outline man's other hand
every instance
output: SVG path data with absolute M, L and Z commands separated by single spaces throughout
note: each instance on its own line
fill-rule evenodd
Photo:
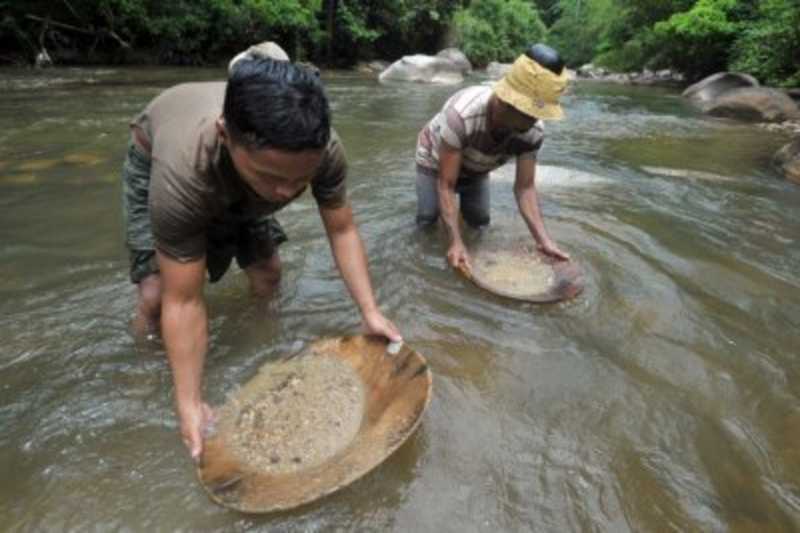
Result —
M 364 329 L 367 334 L 379 335 L 388 339 L 392 342 L 402 342 L 402 337 L 397 327 L 378 310 L 370 312 L 363 315 L 363 323 Z
M 213 424 L 214 416 L 212 409 L 204 402 L 190 404 L 179 405 L 177 410 L 180 420 L 180 429 L 183 441 L 189 452 L 192 458 L 195 462 L 199 461 L 203 451 L 203 440 L 205 431 Z
M 458 270 L 464 271 L 468 274 L 471 270 L 471 264 L 469 256 L 462 242 L 456 242 L 450 246 L 447 252 L 447 260 L 450 266 Z
M 566 261 L 570 260 L 570 256 L 566 253 L 560 250 L 556 244 L 552 240 L 547 239 L 541 243 L 537 246 L 540 251 L 545 254 L 556 259 Z

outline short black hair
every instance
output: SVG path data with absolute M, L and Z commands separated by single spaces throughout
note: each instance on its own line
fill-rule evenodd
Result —
M 250 58 L 240 60 L 229 77 L 224 100 L 223 113 L 227 130 L 233 141 L 254 150 L 268 147 L 292 151 L 325 148 L 330 138 L 330 107 L 320 80 L 306 69 L 286 61 L 279 61 L 266 58 Z
M 565 66 L 565 63 L 556 50 L 551 47 L 541 43 L 537 43 L 529 46 L 525 53 L 529 57 L 545 68 L 557 75 L 561 74 Z

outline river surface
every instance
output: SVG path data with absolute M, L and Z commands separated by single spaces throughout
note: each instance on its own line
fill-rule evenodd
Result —
M 539 193 L 550 234 L 583 266 L 587 290 L 571 303 L 537 307 L 490 298 L 445 268 L 443 233 L 415 230 L 414 149 L 417 132 L 455 88 L 414 85 L 381 86 L 363 75 L 324 72 L 336 126 L 349 153 L 349 193 L 370 258 L 373 280 L 382 309 L 400 326 L 408 343 L 427 357 L 434 374 L 434 398 L 417 433 L 379 468 L 343 491 L 293 512 L 263 517 L 242 515 L 211 504 L 198 483 L 177 431 L 169 371 L 159 342 L 136 345 L 127 331 L 134 300 L 122 238 L 119 174 L 131 117 L 162 89 L 180 81 L 220 79 L 223 70 L 173 69 L 61 69 L 45 72 L 0 70 L 0 504 L 0 531 L 325 531 L 335 528 L 363 531 L 692 531 L 769 532 L 800 531 L 800 190 L 770 169 L 769 158 L 788 138 L 749 126 L 701 117 L 673 91 L 580 83 L 565 100 L 567 120 L 550 126 L 540 157 Z M 308 194 L 277 215 L 291 239 L 281 250 L 285 270 L 280 297 L 266 305 L 249 297 L 244 273 L 235 269 L 208 290 L 211 347 L 206 367 L 207 399 L 217 406 L 266 361 L 297 352 L 316 338 L 359 331 L 359 317 L 335 269 L 313 200 Z M 497 171 L 492 187 L 493 225 L 506 232 L 524 232 L 511 192 L 512 166 Z

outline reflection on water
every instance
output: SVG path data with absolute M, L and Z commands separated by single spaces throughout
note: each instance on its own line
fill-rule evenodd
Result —
M 408 342 L 427 357 L 435 374 L 434 400 L 418 433 L 380 468 L 342 492 L 292 513 L 269 517 L 240 516 L 211 504 L 199 487 L 176 430 L 168 372 L 160 344 L 136 346 L 126 332 L 133 301 L 121 236 L 118 173 L 125 147 L 128 120 L 158 91 L 180 80 L 215 80 L 223 70 L 65 69 L 41 73 L 5 70 L 0 77 L 0 218 L 0 472 L 0 516 L 5 530 L 268 530 L 321 529 L 459 531 L 791 531 L 800 528 L 800 386 L 797 348 L 800 344 L 800 221 L 796 215 L 800 189 L 776 177 L 768 159 L 787 139 L 754 128 L 698 116 L 671 91 L 582 84 L 567 99 L 568 120 L 548 125 L 540 172 L 540 194 L 550 233 L 583 266 L 587 288 L 574 302 L 542 307 L 490 299 L 446 268 L 440 229 L 418 232 L 414 227 L 413 153 L 417 131 L 445 100 L 453 88 L 379 84 L 351 74 L 324 73 L 350 164 L 349 193 L 369 252 L 374 283 L 383 308 L 401 327 Z M 306 196 L 278 215 L 291 239 L 281 250 L 286 272 L 278 301 L 265 305 L 249 298 L 242 273 L 233 273 L 208 291 L 212 346 L 207 363 L 207 396 L 216 405 L 267 361 L 298 351 L 316 337 L 358 330 L 359 319 L 337 274 L 313 202 Z M 493 224 L 524 232 L 511 191 L 513 167 L 498 170 L 492 185 Z

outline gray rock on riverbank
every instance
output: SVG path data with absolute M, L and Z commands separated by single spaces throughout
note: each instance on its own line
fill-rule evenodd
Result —
M 762 87 L 756 79 L 747 74 L 731 72 L 721 72 L 708 77 L 689 87 L 683 92 L 683 96 L 699 106 L 702 111 L 710 115 L 755 122 L 777 123 L 800 119 L 800 110 L 795 102 L 786 92 L 767 87 Z
M 456 49 L 451 48 L 440 51 L 436 56 L 420 54 L 405 56 L 399 60 L 394 62 L 379 75 L 379 80 L 383 82 L 398 81 L 440 84 L 457 84 L 463 82 L 464 76 L 471 71 L 471 65 L 462 52 Z
M 789 89 L 785 90 L 785 93 L 791 98 L 800 106 L 800 88 L 796 88 L 794 89 Z
M 436 57 L 442 58 L 452 62 L 460 68 L 463 76 L 472 72 L 472 66 L 466 55 L 459 49 L 451 47 L 444 49 L 437 53 Z
M 745 87 L 728 90 L 704 106 L 704 111 L 708 114 L 714 116 L 725 117 L 755 122 L 772 122 L 777 123 L 800 118 L 800 110 L 795 102 L 782 91 L 765 87 Z
M 232 73 L 236 63 L 243 59 L 268 58 L 279 61 L 290 61 L 289 56 L 281 46 L 274 42 L 270 41 L 267 41 L 251 46 L 246 50 L 238 54 L 229 62 L 228 73 Z
M 604 82 L 634 85 L 652 85 L 675 84 L 683 82 L 684 78 L 682 74 L 673 71 L 669 69 L 664 69 L 656 71 L 644 69 L 640 72 L 629 72 L 623 73 L 611 72 L 604 68 L 596 66 L 590 63 L 579 67 L 575 73 L 576 79 Z
M 794 141 L 786 145 L 774 155 L 774 163 L 789 181 L 800 184 L 800 137 L 797 137 Z
M 687 88 L 682 95 L 697 105 L 705 114 L 758 123 L 758 127 L 771 131 L 775 131 L 800 134 L 800 108 L 790 92 L 761 86 L 755 78 L 744 73 L 722 72 L 708 77 Z M 784 147 L 772 157 L 776 167 L 789 180 L 800 184 L 800 137 Z
M 724 93 L 737 88 L 756 87 L 760 86 L 759 82 L 751 76 L 743 73 L 721 72 L 707 77 L 685 89 L 681 95 L 701 105 L 709 103 Z
M 486 74 L 492 79 L 499 79 L 503 77 L 510 69 L 512 65 L 508 63 L 490 62 L 486 69 Z

